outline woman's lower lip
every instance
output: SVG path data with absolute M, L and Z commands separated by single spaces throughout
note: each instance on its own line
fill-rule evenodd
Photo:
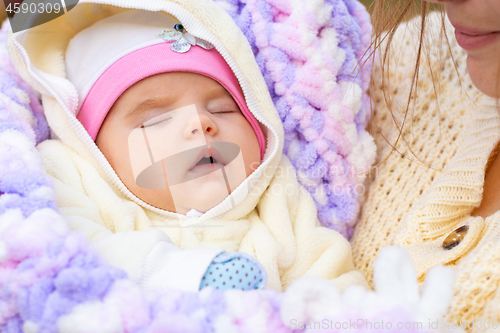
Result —
M 469 35 L 459 31 L 455 29 L 455 34 L 457 42 L 462 48 L 468 51 L 476 50 L 492 43 L 500 37 L 500 32 L 494 32 L 486 34 L 478 35 Z

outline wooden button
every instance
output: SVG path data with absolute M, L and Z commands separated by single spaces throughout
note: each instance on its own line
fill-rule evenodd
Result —
M 443 249 L 449 250 L 460 244 L 460 243 L 463 239 L 467 233 L 469 228 L 467 225 L 465 225 L 458 228 L 449 235 L 448 236 L 444 241 L 442 245 Z

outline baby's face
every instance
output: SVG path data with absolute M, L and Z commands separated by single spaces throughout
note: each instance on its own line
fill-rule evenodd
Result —
M 178 72 L 155 75 L 139 81 L 124 92 L 113 105 L 102 125 L 96 139 L 97 145 L 127 188 L 139 198 L 149 204 L 162 209 L 184 214 L 193 209 L 205 212 L 219 203 L 247 177 L 253 172 L 260 163 L 260 151 L 257 138 L 251 126 L 228 91 L 216 81 L 200 74 Z

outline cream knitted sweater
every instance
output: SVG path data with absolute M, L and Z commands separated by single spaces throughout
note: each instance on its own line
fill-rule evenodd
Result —
M 420 281 L 424 281 L 426 272 L 432 267 L 439 264 L 453 265 L 458 270 L 454 298 L 448 313 L 449 319 L 472 319 L 500 318 L 500 211 L 486 218 L 472 217 L 470 212 L 481 203 L 486 163 L 500 140 L 500 117 L 496 101 L 481 94 L 472 84 L 466 70 L 466 54 L 456 43 L 451 25 L 447 22 L 447 34 L 451 47 L 447 47 L 446 41 L 440 35 L 440 18 L 438 14 L 432 14 L 427 36 L 434 38 L 428 45 L 434 45 L 429 57 L 423 56 L 415 110 L 408 115 L 404 135 L 416 158 L 401 140 L 396 146 L 399 153 L 395 152 L 373 172 L 367 198 L 351 242 L 355 264 L 372 284 L 373 264 L 379 249 L 390 244 L 397 244 L 408 250 L 414 262 Z M 375 110 L 374 120 L 378 127 L 374 126 L 373 130 L 378 148 L 379 162 L 384 161 L 392 149 L 383 136 L 392 144 L 396 142 L 398 133 L 381 92 L 382 88 L 387 90 L 388 103 L 394 103 L 395 119 L 399 124 L 402 119 L 402 108 L 411 76 L 415 61 L 419 20 L 414 20 L 400 27 L 393 42 L 390 69 L 386 74 L 392 84 L 388 87 L 381 87 L 380 68 L 376 70 L 374 79 L 378 86 L 372 93 Z M 442 242 L 454 230 L 463 225 L 469 225 L 469 230 L 461 244 L 450 250 L 443 249 Z M 452 54 L 457 64 L 456 70 L 452 60 Z M 434 88 L 431 72 L 437 84 Z

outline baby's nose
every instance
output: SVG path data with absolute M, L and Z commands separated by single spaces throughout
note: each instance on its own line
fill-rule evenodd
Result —
M 191 118 L 187 123 L 184 132 L 186 139 L 194 138 L 192 137 L 200 134 L 213 136 L 213 135 L 217 134 L 218 129 L 215 123 L 208 114 L 202 113 L 198 113 Z

